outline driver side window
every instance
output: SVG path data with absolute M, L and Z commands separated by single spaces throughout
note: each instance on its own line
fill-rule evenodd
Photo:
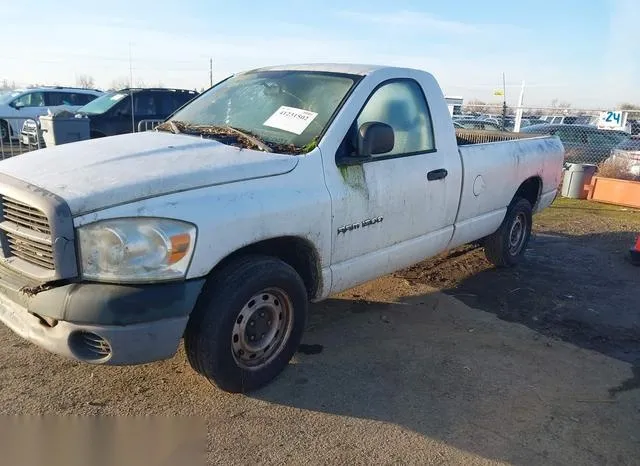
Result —
M 412 80 L 400 80 L 390 82 L 379 87 L 372 95 L 362 110 L 356 121 L 356 128 L 360 128 L 363 124 L 371 122 L 379 122 L 387 124 L 393 129 L 394 137 L 394 147 L 388 152 L 376 154 L 372 157 L 383 157 L 414 154 L 434 150 L 435 146 L 432 122 L 425 98 L 419 84 Z
M 45 105 L 44 100 L 44 96 L 42 92 L 31 92 L 21 96 L 14 100 L 13 104 L 17 106 L 28 107 L 41 107 Z

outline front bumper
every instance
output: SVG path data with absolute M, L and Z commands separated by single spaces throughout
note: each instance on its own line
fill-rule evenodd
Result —
M 20 135 L 20 140 L 23 145 L 38 146 L 44 148 L 45 146 L 43 138 L 35 133 L 28 132 L 22 131 Z
M 169 358 L 174 355 L 180 342 L 190 314 L 197 300 L 204 280 L 137 286 L 80 283 L 61 286 L 34 294 L 14 289 L 3 279 L 0 283 L 0 320 L 18 335 L 51 352 L 70 358 L 93 364 L 122 365 L 140 364 Z M 96 341 L 100 342 L 96 351 Z

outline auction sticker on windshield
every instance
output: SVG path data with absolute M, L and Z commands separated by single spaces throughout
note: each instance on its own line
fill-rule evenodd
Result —
M 287 106 L 282 106 L 266 120 L 263 125 L 279 129 L 299 135 L 303 133 L 304 131 L 315 118 L 318 114 L 314 112 Z

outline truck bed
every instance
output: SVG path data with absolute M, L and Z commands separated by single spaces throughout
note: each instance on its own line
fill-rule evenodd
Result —
M 490 234 L 498 228 L 514 195 L 514 189 L 528 179 L 539 180 L 540 186 L 536 185 L 540 203 L 533 208 L 544 208 L 554 198 L 560 175 L 559 167 L 563 158 L 563 146 L 557 137 L 542 137 L 538 135 L 484 131 L 456 130 L 463 173 L 460 201 L 456 223 L 456 230 L 451 246 L 456 246 Z
M 473 130 L 456 128 L 456 137 L 458 146 L 506 141 L 521 139 L 525 139 L 540 136 L 532 133 L 520 133 L 495 131 Z

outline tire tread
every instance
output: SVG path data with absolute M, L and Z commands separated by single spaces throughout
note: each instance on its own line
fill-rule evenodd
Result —
M 486 258 L 497 267 L 503 268 L 515 266 L 525 250 L 529 240 L 530 236 L 532 217 L 532 207 L 528 200 L 516 196 L 513 200 L 508 209 L 504 219 L 497 231 L 488 236 L 484 240 L 484 250 Z M 528 226 L 527 237 L 519 254 L 517 257 L 513 257 L 508 253 L 507 238 L 509 228 L 512 220 L 519 211 L 524 211 L 527 216 Z
M 293 302 L 294 328 L 287 346 L 293 344 L 296 348 L 301 336 L 301 331 L 295 332 L 300 324 L 303 331 L 306 318 L 307 304 L 307 296 L 303 281 L 292 267 L 275 257 L 259 255 L 247 255 L 234 260 L 218 271 L 213 273 L 205 285 L 187 326 L 184 341 L 187 358 L 194 370 L 204 376 L 221 389 L 231 392 L 247 392 L 264 385 L 259 376 L 253 381 L 242 380 L 238 383 L 221 362 L 220 356 L 215 354 L 215 348 L 225 348 L 226 344 L 219 339 L 227 337 L 217 329 L 228 316 L 224 314 L 247 290 L 248 285 L 262 276 L 268 276 L 273 280 L 292 281 L 294 293 L 298 296 L 290 296 Z M 284 348 L 281 354 L 267 366 L 266 371 L 275 363 L 281 364 L 280 358 L 292 348 Z M 246 372 L 240 369 L 241 375 Z

